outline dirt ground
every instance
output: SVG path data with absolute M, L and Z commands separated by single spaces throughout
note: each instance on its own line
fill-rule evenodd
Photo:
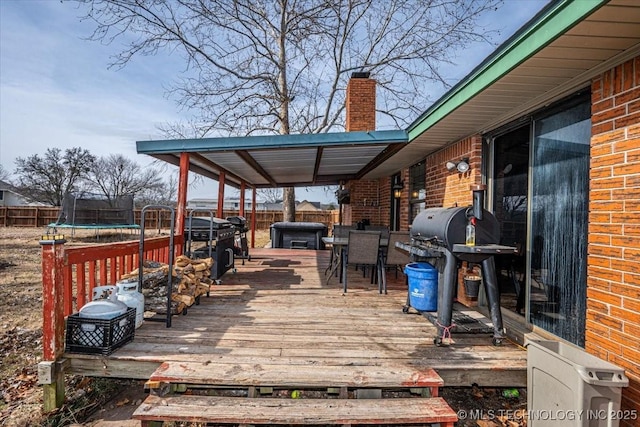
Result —
M 115 427 L 140 426 L 139 422 L 130 420 L 131 415 L 145 397 L 142 381 L 92 378 L 77 376 L 66 376 L 66 400 L 62 409 L 49 414 L 42 413 L 42 391 L 37 382 L 37 365 L 42 356 L 42 325 L 41 258 L 39 240 L 45 229 L 14 228 L 0 228 L 1 241 L 0 248 L 0 290 L 3 296 L 3 308 L 0 313 L 0 426 L 14 427 L 21 426 L 72 426 Z M 526 426 L 522 411 L 526 409 L 526 389 L 519 389 L 516 397 L 503 397 L 503 389 L 470 388 L 443 388 L 442 395 L 454 409 L 459 412 L 460 420 L 457 425 L 461 427 Z M 138 240 L 138 235 L 114 233 L 104 230 L 97 237 L 94 231 L 76 231 L 74 236 L 67 235 L 67 245 L 88 245 L 119 240 Z M 264 246 L 268 241 L 268 230 L 256 234 L 256 246 Z

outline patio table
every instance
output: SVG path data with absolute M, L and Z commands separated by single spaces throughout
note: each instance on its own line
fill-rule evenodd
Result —
M 347 253 L 348 243 L 348 237 L 335 237 L 332 236 L 328 237 L 321 237 L 324 244 L 331 247 L 331 254 L 329 266 L 325 270 L 325 275 L 329 274 L 326 283 L 328 284 L 331 277 L 339 272 L 341 273 L 339 276 L 339 282 L 342 283 L 342 267 L 345 263 L 344 262 Z M 388 238 L 380 238 L 380 249 L 387 248 L 389 240 Z

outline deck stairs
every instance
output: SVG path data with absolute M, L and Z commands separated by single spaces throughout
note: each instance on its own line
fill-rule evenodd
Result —
M 164 362 L 152 375 L 146 384 L 150 394 L 135 412 L 133 418 L 141 421 L 143 427 L 161 426 L 163 422 L 187 422 L 218 426 L 299 425 L 390 425 L 397 426 L 406 425 L 419 426 L 434 425 L 452 427 L 457 420 L 456 414 L 438 394 L 438 389 L 444 385 L 443 381 L 433 369 L 401 366 L 393 370 L 374 366 L 301 364 L 291 365 L 238 363 L 234 364 L 187 362 Z

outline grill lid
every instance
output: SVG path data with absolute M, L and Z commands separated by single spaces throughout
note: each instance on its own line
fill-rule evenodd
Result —
M 468 219 L 467 210 L 471 216 L 471 208 L 463 207 L 453 207 L 451 208 L 430 208 L 423 211 L 415 218 L 411 227 L 411 237 L 416 237 L 424 239 L 431 239 L 434 244 L 440 245 L 445 247 L 450 251 L 454 251 L 453 245 L 465 243 L 465 229 L 468 223 Z M 494 216 L 489 212 L 483 209 L 483 220 L 476 220 L 476 245 L 482 245 L 495 244 L 499 243 L 500 237 L 500 228 L 498 223 Z
M 221 229 L 231 228 L 233 224 L 229 221 L 224 219 L 218 218 L 214 218 L 193 217 L 191 220 L 191 230 L 207 231 L 213 228 L 214 230 Z M 190 226 L 190 222 L 187 218 L 185 226 L 185 230 L 188 231 Z

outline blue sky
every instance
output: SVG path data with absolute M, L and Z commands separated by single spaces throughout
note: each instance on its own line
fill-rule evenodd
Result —
M 14 170 L 16 158 L 45 153 L 46 148 L 57 147 L 62 149 L 81 146 L 98 156 L 121 153 L 134 159 L 142 165 L 148 165 L 152 159 L 135 153 L 135 140 L 163 138 L 157 126 L 186 118 L 188 114 L 166 97 L 166 89 L 183 69 L 180 56 L 164 54 L 154 57 L 137 57 L 123 69 L 109 69 L 110 56 L 121 49 L 119 44 L 107 45 L 84 40 L 92 30 L 90 23 L 80 21 L 81 11 L 72 3 L 49 0 L 0 0 L 0 163 L 9 173 Z M 546 4 L 548 0 L 507 0 L 500 9 L 484 18 L 484 24 L 501 31 L 497 44 L 511 35 Z M 495 49 L 485 44 L 457 54 L 457 66 L 448 70 L 447 75 L 461 78 Z M 321 189 L 297 189 L 297 199 L 330 202 L 335 198 Z M 218 184 L 208 180 L 189 190 L 189 197 L 216 197 Z

